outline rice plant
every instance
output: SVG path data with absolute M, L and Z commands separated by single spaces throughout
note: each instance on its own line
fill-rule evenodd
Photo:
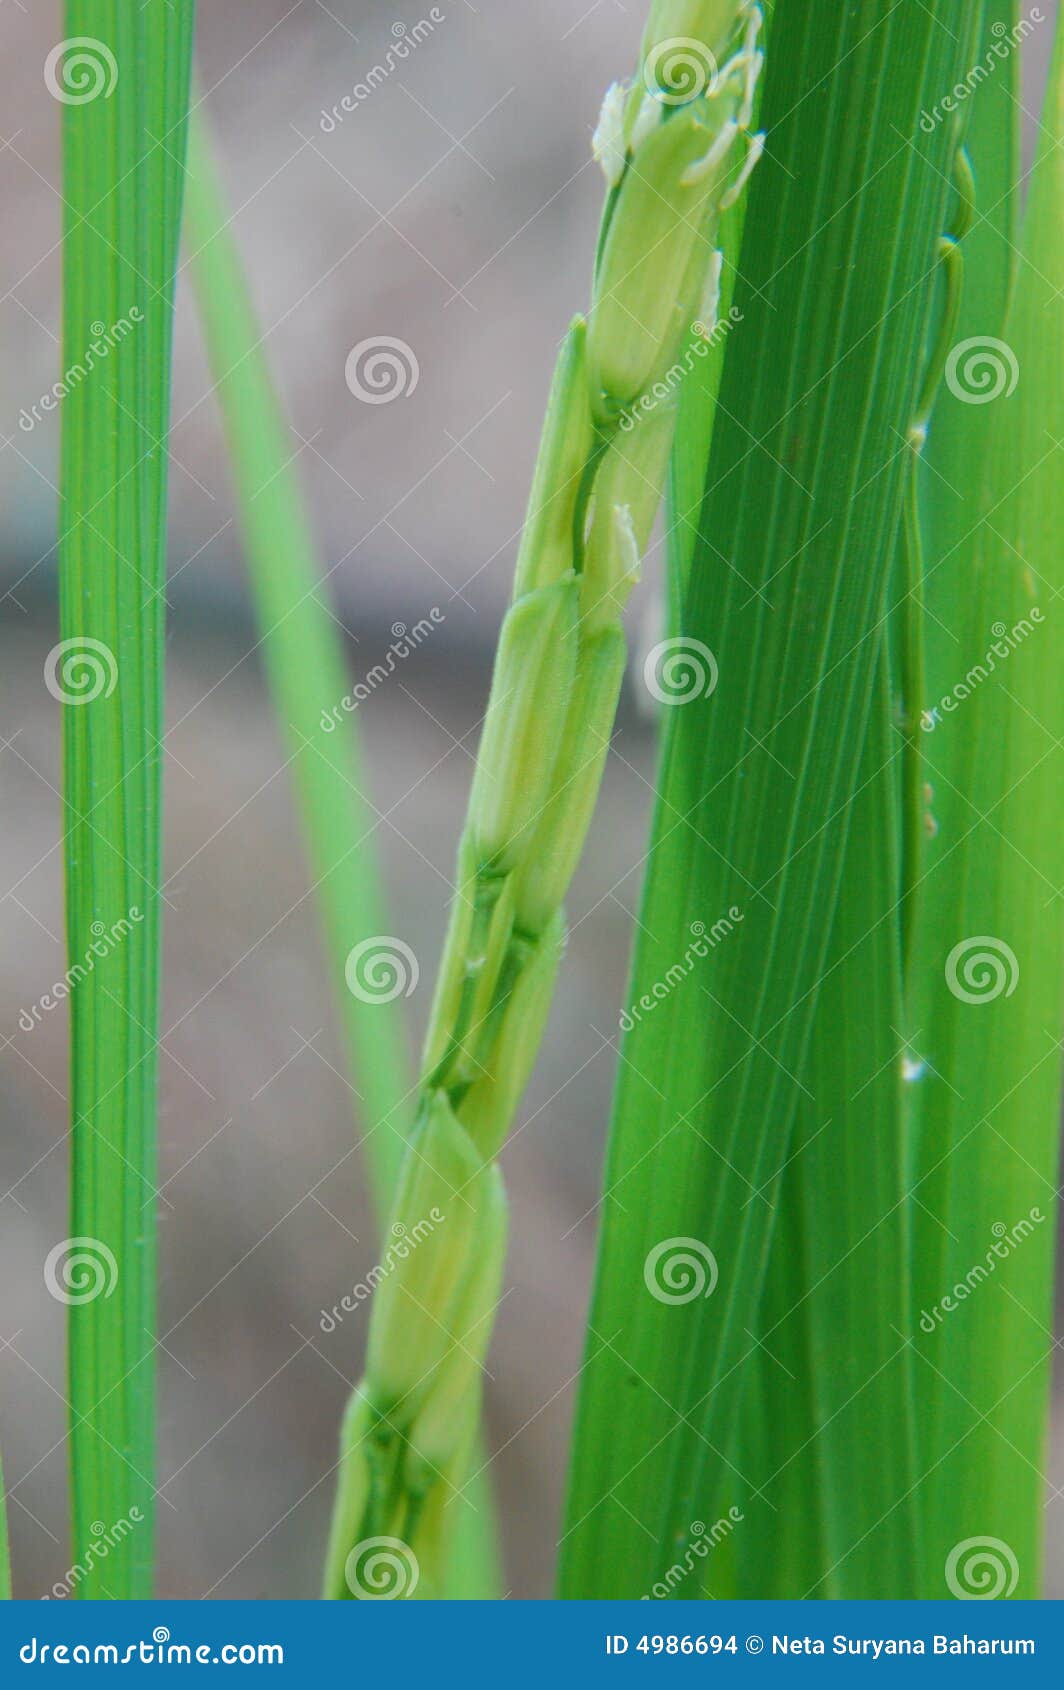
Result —
M 435 1226 L 377 1291 L 368 1340 L 365 1378 L 352 1399 L 343 1430 L 343 1468 L 326 1575 L 326 1595 L 355 1598 L 373 1590 L 373 1553 L 383 1537 L 404 1546 L 429 1594 L 446 1566 L 450 1496 L 464 1484 L 480 1402 L 481 1373 L 500 1290 L 506 1239 L 505 1202 L 497 1160 L 534 1061 L 564 943 L 563 902 L 586 835 L 610 738 L 626 658 L 621 619 L 656 512 L 674 429 L 674 409 L 652 397 L 655 385 L 698 331 L 716 323 L 722 260 L 716 241 L 720 217 L 739 199 L 765 139 L 751 132 L 761 53 L 761 8 L 719 0 L 690 10 L 700 45 L 718 67 L 711 97 L 703 84 L 678 98 L 672 77 L 666 5 L 653 7 L 633 85 L 611 86 L 592 143 L 608 184 L 588 318 L 576 318 L 561 347 L 517 568 L 513 601 L 502 628 L 458 866 L 459 894 L 452 911 L 425 1047 L 418 1112 L 396 1194 L 393 1221 L 411 1235 L 431 1217 Z
M 381 1218 L 415 1242 L 374 1295 L 363 1373 L 342 1427 L 325 1596 L 470 1595 L 498 1588 L 491 1531 L 470 1531 L 460 1496 L 480 1471 L 482 1375 L 503 1282 L 508 1214 L 498 1160 L 536 1058 L 565 945 L 564 903 L 591 821 L 628 660 L 623 618 L 665 492 L 668 634 L 647 657 L 643 680 L 662 708 L 660 776 L 623 1030 L 559 1567 L 562 1597 L 917 1597 L 1039 1594 L 1060 1087 L 1061 927 L 1057 893 L 1064 717 L 1059 602 L 1064 281 L 1064 65 L 1059 31 L 1033 166 L 1023 173 L 1016 116 L 1025 21 L 1013 0 L 874 0 L 828 9 L 793 0 L 652 0 L 633 78 L 608 88 L 591 145 L 607 184 L 587 310 L 563 332 L 458 853 L 458 880 L 417 1084 L 407 1084 L 399 1022 L 345 990 L 350 946 L 385 925 L 355 729 L 322 739 L 317 721 L 344 690 L 343 656 L 208 142 L 196 132 L 189 157 L 189 248 L 238 491 L 262 649 L 292 772 Z M 185 173 L 192 0 L 67 0 L 67 52 L 52 76 L 110 80 L 105 98 L 64 101 L 64 360 L 87 359 L 98 322 L 127 325 L 110 355 L 66 399 L 62 418 L 61 624 L 52 680 L 63 705 L 67 939 L 72 972 L 104 932 L 122 938 L 71 992 L 72 1234 L 49 1269 L 69 1308 L 72 1532 L 83 1543 L 97 1520 L 139 1522 L 78 1593 L 128 1598 L 151 1594 L 154 1497 L 155 1118 L 166 480 L 171 320 Z M 10 1594 L 6 1533 L 0 1518 L 0 1595 Z

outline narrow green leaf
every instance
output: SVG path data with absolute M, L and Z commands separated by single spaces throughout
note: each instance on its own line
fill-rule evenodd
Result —
M 201 114 L 190 126 L 187 202 L 193 273 L 217 396 L 225 424 L 239 500 L 263 659 L 287 746 L 334 990 L 349 1045 L 352 1080 L 361 1095 L 367 1154 L 379 1203 L 384 1206 L 392 1190 L 402 1147 L 404 1105 L 409 1084 L 400 1009 L 394 1001 L 372 1001 L 349 988 L 346 975 L 348 957 L 356 944 L 389 934 L 373 838 L 378 816 L 368 795 L 354 713 L 343 703 L 352 693 L 339 632 L 327 603 L 309 517 L 293 465 L 293 442 L 275 394 L 258 325 Z
M 154 1494 L 156 1056 L 159 949 L 160 791 L 167 444 L 173 282 L 178 240 L 193 8 L 190 0 L 67 0 L 65 49 L 50 59 L 50 87 L 64 108 L 64 364 L 85 370 L 63 402 L 60 519 L 61 644 L 50 654 L 50 685 L 63 702 L 68 953 L 72 972 L 72 1236 L 49 1262 L 50 1283 L 68 1306 L 74 1544 L 84 1549 L 97 1522 L 132 1527 L 77 1587 L 80 1597 L 147 1597 L 151 1590 Z
M 910 1 L 811 11 L 794 0 L 776 5 L 762 122 L 770 135 L 764 176 L 751 193 L 735 297 L 745 320 L 729 342 L 697 548 L 683 614 L 684 635 L 714 652 L 719 683 L 671 714 L 659 804 L 607 1175 L 600 1257 L 582 1391 L 562 1574 L 565 1596 L 641 1596 L 668 1576 L 700 1521 L 708 1527 L 731 1504 L 749 1518 L 767 1503 L 735 1460 L 734 1438 L 771 1238 L 776 1179 L 789 1161 L 800 1102 L 817 1107 L 805 1069 L 814 1009 L 823 974 L 882 647 L 881 624 L 903 491 L 907 432 L 918 394 L 917 346 L 931 305 L 935 248 L 947 209 L 949 137 L 919 130 L 922 106 L 958 79 L 964 47 L 945 25 L 956 9 Z M 685 1301 L 661 1276 L 672 1251 L 702 1258 Z M 910 1589 L 913 1557 L 899 1524 L 892 1552 Z M 884 1146 L 883 1182 L 893 1181 L 897 1144 Z M 713 941 L 706 957 L 691 942 L 696 922 Z M 697 1576 L 670 1590 L 675 1597 L 701 1594 Z M 899 1439 L 887 1457 L 905 1470 L 906 1442 Z

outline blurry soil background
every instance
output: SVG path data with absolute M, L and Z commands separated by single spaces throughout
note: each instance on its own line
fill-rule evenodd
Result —
M 353 0 L 199 0 L 199 73 L 272 362 L 283 394 L 354 683 L 384 660 L 400 631 L 431 615 L 435 630 L 359 708 L 394 933 L 415 949 L 422 982 L 409 1002 L 412 1056 L 425 1021 L 480 721 L 557 340 L 585 299 L 602 189 L 588 146 L 604 85 L 631 65 L 643 19 L 634 0 L 394 8 Z M 341 1406 L 361 1364 L 365 1307 L 327 1335 L 318 1322 L 378 1259 L 351 1093 L 320 954 L 282 751 L 258 664 L 226 460 L 189 286 L 179 288 L 172 448 L 164 965 L 161 1054 L 160 1593 L 176 1597 L 304 1597 L 316 1594 Z M 43 1596 L 87 1546 L 67 1546 L 63 1311 L 42 1281 L 47 1251 L 67 1234 L 67 1014 L 59 1006 L 26 1031 L 19 1018 L 63 975 L 60 714 L 42 673 L 57 636 L 55 535 L 58 417 L 29 414 L 60 373 L 60 109 L 44 87 L 43 60 L 63 33 L 59 4 L 13 0 L 0 11 L 0 385 L 0 590 L 0 1199 L 0 1418 L 18 1595 Z M 506 1297 L 491 1358 L 486 1428 L 505 1541 L 507 1594 L 550 1595 L 612 1077 L 654 772 L 655 729 L 631 680 L 598 816 L 570 901 L 571 939 L 545 1049 L 504 1162 L 513 1211 Z M 418 381 L 393 404 L 360 403 L 344 377 L 351 348 L 386 335 L 402 339 L 417 361 Z M 633 671 L 656 632 L 662 560 L 655 551 L 633 611 Z M 1064 1475 L 1058 1454 L 1048 1510 L 1051 1594 L 1064 1595 Z M 1032 90 L 1044 74 L 1049 25 L 1030 42 Z

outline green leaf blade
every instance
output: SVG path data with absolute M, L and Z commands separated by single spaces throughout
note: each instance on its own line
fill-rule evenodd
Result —
M 925 764 L 940 821 L 926 872 L 921 1045 L 932 1071 L 913 1105 L 921 1149 L 928 1258 L 935 1266 L 919 1286 L 915 1347 L 921 1369 L 943 1385 L 945 1408 L 927 1428 L 926 1457 L 934 1485 L 929 1560 L 940 1576 L 958 1542 L 990 1538 L 997 1544 L 1003 1593 L 1021 1597 L 1039 1594 L 1049 1364 L 1052 1349 L 1051 1286 L 1059 1160 L 1060 1008 L 1064 985 L 1059 903 L 1064 655 L 1056 606 L 1062 583 L 1059 538 L 1063 516 L 1061 355 L 1064 240 L 1061 230 L 1064 43 L 1059 28 L 1011 304 L 989 347 L 1003 369 L 1001 393 L 983 407 L 982 453 L 973 455 L 964 489 L 972 519 L 948 564 L 963 582 L 927 692 L 937 720 L 924 737 Z
M 67 37 L 88 39 L 102 78 L 94 97 L 64 104 L 64 362 L 90 368 L 64 399 L 60 517 L 61 647 L 52 655 L 64 708 L 67 940 L 72 971 L 72 1232 L 69 1261 L 90 1259 L 99 1293 L 84 1296 L 85 1283 L 57 1281 L 68 1303 L 74 1546 L 85 1551 L 97 1522 L 128 1528 L 105 1565 L 99 1560 L 77 1589 L 81 1597 L 150 1595 L 154 1514 L 155 1106 L 160 924 L 160 785 L 166 472 L 173 281 L 176 263 L 192 20 L 191 0 L 151 0 L 135 8 L 67 0 Z M 110 348 L 90 362 L 89 349 L 107 338 Z
M 683 628 L 720 654 L 720 684 L 712 697 L 674 711 L 633 998 L 677 964 L 693 921 L 712 922 L 734 904 L 743 907 L 742 926 L 636 1027 L 625 1044 L 563 1562 L 562 1589 L 567 1596 L 637 1596 L 651 1590 L 692 1528 L 753 1491 L 732 1445 L 772 1233 L 761 1191 L 788 1160 L 812 1021 L 843 864 L 849 818 L 880 661 L 881 621 L 902 492 L 906 433 L 917 395 L 912 346 L 924 331 L 934 250 L 945 212 L 945 137 L 919 135 L 919 113 L 929 91 L 955 81 L 960 46 L 935 12 L 914 4 L 820 17 L 781 2 L 775 10 L 763 122 L 770 135 L 768 161 L 750 199 L 737 293 L 750 333 L 731 339 Z M 714 1251 L 721 1275 L 713 1295 L 670 1306 L 644 1293 L 643 1263 L 669 1237 L 692 1238 Z M 898 1535 L 896 1552 L 912 1581 L 911 1553 Z M 700 1594 L 695 1578 L 673 1595 Z

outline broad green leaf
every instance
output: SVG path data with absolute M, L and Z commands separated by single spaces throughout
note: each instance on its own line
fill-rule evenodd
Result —
M 803 1104 L 795 1153 L 779 1205 L 785 1218 L 796 1203 L 806 1215 L 803 1289 L 794 1314 L 777 1325 L 773 1305 L 786 1311 L 796 1304 L 794 1264 L 781 1228 L 774 1238 L 759 1354 L 753 1361 L 748 1416 L 755 1390 L 763 1402 L 756 1420 L 773 1428 L 763 1473 L 779 1475 L 765 1489 L 787 1526 L 759 1517 L 761 1529 L 740 1535 L 750 1589 L 761 1589 L 766 1567 L 784 1568 L 777 1594 L 855 1597 L 904 1593 L 904 1570 L 894 1554 L 911 1534 L 920 1595 L 941 1593 L 942 1568 L 918 1559 L 933 1484 L 924 1485 L 929 1427 L 954 1410 L 947 1384 L 916 1365 L 911 1349 L 913 1237 L 918 1283 L 942 1283 L 941 1259 L 948 1235 L 910 1195 L 916 1173 L 903 1093 L 928 1077 L 905 1042 L 922 1019 L 915 1004 L 901 1008 L 897 921 L 900 899 L 897 870 L 878 877 L 882 916 L 876 925 L 871 880 L 901 822 L 888 785 L 897 766 L 901 803 L 908 803 L 895 702 L 887 691 L 874 714 L 872 760 L 888 780 L 860 786 L 843 874 L 840 902 L 810 1044 L 809 1083 L 821 1103 L 825 1124 Z M 966 143 L 978 189 L 974 222 L 962 240 L 965 287 L 949 345 L 1002 320 L 1011 264 L 1019 54 L 1012 45 L 1015 5 L 990 5 L 969 63 L 990 69 L 974 88 L 963 118 L 943 118 Z M 951 638 L 943 619 L 958 599 L 956 542 L 967 536 L 972 520 L 961 492 L 975 484 L 977 429 L 987 426 L 983 410 L 963 404 L 945 384 L 936 397 L 929 444 L 919 465 L 919 511 L 925 556 L 940 562 L 911 600 L 903 578 L 890 589 L 899 629 L 919 617 L 931 672 Z M 929 808 L 917 785 L 913 818 L 919 850 L 937 848 L 926 836 Z M 949 325 L 944 320 L 945 290 L 940 279 L 924 358 Z M 810 1551 L 807 1521 L 825 1517 L 824 1544 Z M 848 1339 L 836 1366 L 819 1364 L 844 1331 Z M 840 1204 L 832 1168 L 845 1179 L 846 1201 Z M 851 1074 L 855 1055 L 873 1077 Z M 905 1463 L 881 1459 L 900 1445 Z M 927 126 L 939 120 L 934 108 L 920 120 Z M 867 1447 L 879 1452 L 874 1465 L 864 1460 Z M 878 787 L 880 815 L 869 813 Z
M 941 661 L 928 675 L 923 759 L 939 829 L 928 856 L 922 902 L 918 1047 L 928 1072 L 912 1098 L 922 1176 L 919 1194 L 926 1219 L 919 1244 L 939 1277 L 922 1276 L 912 1337 L 919 1369 L 938 1383 L 942 1410 L 925 1428 L 924 1460 L 933 1494 L 928 1551 L 939 1594 L 949 1586 L 959 1545 L 990 1538 L 1001 1594 L 1038 1594 L 1051 1330 L 1051 1282 L 1058 1170 L 1062 977 L 1059 842 L 1062 834 L 1064 665 L 1058 608 L 1062 579 L 1060 536 L 1064 513 L 1062 361 L 1064 341 L 1064 52 L 1059 34 L 1028 192 L 1014 291 L 1003 326 L 981 325 L 984 389 L 968 387 L 973 366 L 958 362 L 954 384 L 987 417 L 982 460 L 966 463 L 969 528 L 956 539 L 955 594 Z
M 917 1595 L 920 1546 L 912 1356 L 907 1345 L 911 1303 L 911 1218 L 907 1200 L 911 1171 L 902 1110 L 902 964 L 898 918 L 900 874 L 895 735 L 885 661 L 875 691 L 865 753 L 848 811 L 848 843 L 802 1079 L 804 1086 L 789 1163 L 768 1196 L 778 1210 L 762 1312 L 748 1324 L 759 1345 L 750 1359 L 745 1412 L 767 1431 L 760 1447 L 747 1449 L 740 1437 L 738 1463 L 765 1501 L 736 1540 L 743 1571 L 742 1595 L 853 1597 Z
M 882 620 L 905 479 L 904 440 L 917 398 L 919 346 L 931 303 L 935 246 L 947 210 L 949 137 L 920 132 L 919 114 L 933 93 L 956 82 L 964 47 L 945 25 L 947 8 L 906 0 L 819 11 L 785 0 L 775 7 L 762 121 L 770 136 L 764 179 L 753 184 L 735 294 L 745 322 L 730 340 L 682 629 L 715 654 L 719 684 L 672 713 L 632 993 L 634 1029 L 625 1043 L 602 1215 L 603 1233 L 581 1400 L 562 1576 L 565 1596 L 641 1596 L 663 1579 L 697 1532 L 735 1506 L 748 1518 L 768 1506 L 736 1459 L 735 1435 L 772 1235 L 777 1179 L 789 1161 L 800 1101 L 817 1107 L 805 1068 L 882 650 Z M 713 1272 L 684 1302 L 662 1277 L 671 1249 L 692 1250 Z M 915 1550 L 898 1540 L 891 1550 L 909 1589 Z M 900 1438 L 883 1457 L 905 1471 L 908 1445 Z M 898 1148 L 886 1145 L 881 1177 L 889 1184 Z M 670 1593 L 698 1596 L 701 1580 L 690 1577 Z
M 80 1597 L 147 1597 L 151 1591 L 155 1450 L 155 1338 L 156 1045 L 160 934 L 160 815 L 167 443 L 173 283 L 178 242 L 193 9 L 190 0 L 67 0 L 66 50 L 49 63 L 64 127 L 64 367 L 85 370 L 63 401 L 60 521 L 61 645 L 50 654 L 54 690 L 63 702 L 67 942 L 72 971 L 72 1236 L 50 1264 L 50 1275 L 69 1310 L 73 1544 L 82 1554 L 100 1529 L 129 1524 L 116 1546 L 77 1586 Z

